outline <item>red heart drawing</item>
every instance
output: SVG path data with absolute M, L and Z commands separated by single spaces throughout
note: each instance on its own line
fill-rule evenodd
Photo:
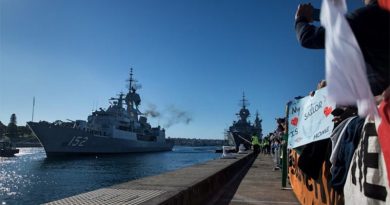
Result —
M 328 106 L 324 108 L 324 111 L 323 111 L 326 117 L 330 114 L 331 114 L 332 110 L 332 107 L 330 106 Z
M 295 126 L 297 126 L 298 122 L 298 118 L 296 117 L 295 117 L 291 120 L 291 124 Z

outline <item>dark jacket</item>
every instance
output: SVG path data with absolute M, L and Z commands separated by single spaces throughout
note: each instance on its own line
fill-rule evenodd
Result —
M 367 67 L 368 78 L 373 94 L 378 95 L 382 93 L 390 84 L 390 31 L 390 12 L 380 8 L 377 1 L 346 15 L 346 18 L 353 32 L 362 51 Z M 296 19 L 295 28 L 298 40 L 303 47 L 315 49 L 322 49 L 325 45 L 325 29 L 322 27 L 317 27 L 309 23 L 305 17 L 300 17 Z
M 356 147 L 357 148 L 360 141 L 364 123 L 365 119 L 357 117 L 357 118 L 352 119 L 350 123 L 346 127 L 346 129 L 342 136 L 340 136 L 340 145 L 339 150 L 336 154 L 336 160 L 334 165 L 333 163 L 333 169 L 331 169 L 332 178 L 331 183 L 334 189 L 340 191 L 342 190 L 345 184 L 347 176 Z

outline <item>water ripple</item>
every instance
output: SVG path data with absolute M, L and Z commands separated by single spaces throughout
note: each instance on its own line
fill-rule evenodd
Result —
M 84 192 L 148 176 L 154 175 L 214 159 L 218 158 L 219 154 L 211 152 L 212 148 L 175 147 L 174 152 L 169 152 L 138 154 L 117 155 L 111 156 L 94 156 L 73 158 L 57 159 L 47 159 L 43 149 L 41 148 L 21 148 L 17 157 L 9 158 L 0 158 L 0 201 L 2 205 L 15 204 L 38 204 L 47 202 Z

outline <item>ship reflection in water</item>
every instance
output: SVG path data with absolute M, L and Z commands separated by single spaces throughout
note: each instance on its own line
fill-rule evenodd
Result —
M 214 153 L 215 147 L 174 147 L 173 152 L 141 153 L 118 155 L 88 156 L 73 158 L 46 158 L 45 152 L 43 148 L 21 148 L 17 157 L 11 158 L 0 158 L 0 202 L 3 204 L 39 204 L 55 200 L 77 194 L 148 176 L 154 175 L 204 162 L 213 159 L 219 158 L 220 154 Z

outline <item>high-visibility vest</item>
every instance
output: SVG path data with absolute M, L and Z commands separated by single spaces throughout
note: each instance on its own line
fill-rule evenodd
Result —
M 268 146 L 269 144 L 270 143 L 266 140 L 263 142 L 264 146 Z
M 260 144 L 257 137 L 255 136 L 253 136 L 252 139 L 252 145 L 260 145 Z

